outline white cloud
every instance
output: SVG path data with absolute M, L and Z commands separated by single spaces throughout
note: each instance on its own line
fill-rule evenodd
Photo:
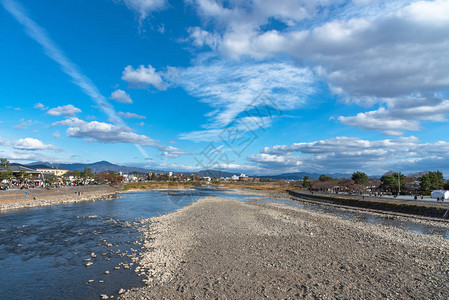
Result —
M 0 145 L 3 146 L 10 146 L 11 144 L 11 142 L 1 137 L 0 138 Z
M 55 138 L 60 138 L 61 135 L 60 134 L 58 131 L 56 131 L 51 135 Z
M 387 107 L 380 107 L 379 109 L 347 117 L 343 116 L 338 117 L 338 120 L 345 124 L 367 130 L 375 130 L 382 131 L 388 135 L 402 135 L 404 130 L 415 131 L 420 130 L 420 121 L 446 122 L 449 115 L 449 100 L 444 100 L 438 97 L 432 96 L 421 96 L 413 96 L 393 99 L 389 98 L 383 100 Z
M 13 0 L 5 0 L 1 2 L 5 8 L 24 28 L 26 33 L 34 40 L 42 46 L 46 55 L 59 64 L 63 72 L 72 78 L 72 82 L 76 85 L 97 104 L 100 109 L 107 115 L 118 123 L 124 125 L 124 121 L 116 117 L 116 112 L 109 104 L 107 100 L 89 78 L 82 73 L 78 66 L 71 61 L 48 36 L 44 29 L 32 20 L 22 6 Z M 137 1 L 132 1 L 128 3 L 136 2 L 136 6 L 134 6 L 144 13 L 151 7 L 149 0 L 145 1 L 140 1 L 143 3 L 139 6 Z M 146 159 L 148 159 L 148 155 L 140 145 L 136 144 L 136 147 Z
M 142 25 L 142 21 L 149 16 L 152 12 L 164 9 L 168 6 L 168 1 L 166 0 L 122 0 L 125 5 L 131 10 L 135 12 L 139 15 L 139 21 Z
M 181 155 L 192 155 L 196 153 L 194 153 L 188 152 L 172 146 L 157 145 L 156 147 L 161 151 L 161 156 L 167 158 L 176 158 L 180 156 Z
M 293 156 L 289 156 L 273 155 L 264 153 L 260 153 L 262 154 L 250 155 L 248 159 L 261 165 L 269 169 L 281 169 L 285 171 L 285 169 L 298 170 L 298 167 L 303 164 L 301 157 Z
M 104 143 L 131 143 L 140 145 L 151 146 L 155 146 L 155 140 L 152 139 L 144 135 L 140 135 L 133 132 L 130 127 L 95 121 L 87 122 L 76 118 L 73 118 L 53 123 L 53 125 L 69 126 L 66 132 L 67 136 L 72 137 L 85 139 L 89 141 L 94 141 Z
M 110 99 L 114 100 L 120 103 L 124 103 L 129 104 L 133 103 L 133 102 L 129 95 L 124 91 L 120 89 L 118 89 L 111 93 Z
M 27 151 L 22 150 L 18 150 L 18 151 L 9 152 L 4 155 L 9 159 L 7 160 L 14 161 L 16 160 L 21 161 L 55 161 L 55 160 L 54 156 L 50 157 L 40 152 Z
M 73 116 L 82 111 L 71 104 L 68 105 L 63 106 L 59 106 L 55 108 L 49 109 L 47 112 L 48 115 L 54 116 L 58 116 L 63 115 L 69 117 Z
M 342 117 L 345 123 L 371 130 L 379 130 L 385 133 L 401 134 L 406 126 L 411 130 L 419 130 L 419 120 L 440 121 L 448 117 L 447 104 L 442 102 L 436 104 L 430 100 L 421 107 L 393 111 L 389 110 L 408 99 L 406 106 L 412 106 L 417 98 L 447 90 L 449 83 L 449 59 L 449 0 L 423 1 L 356 1 L 351 3 L 344 1 L 254 1 L 250 3 L 237 1 L 224 2 L 209 0 L 190 0 L 210 30 L 200 28 L 188 29 L 194 45 L 200 47 L 209 46 L 214 52 L 243 61 L 247 56 L 264 60 L 286 55 L 294 59 L 299 66 L 309 66 L 317 75 L 326 80 L 331 90 L 340 96 L 343 102 L 367 106 L 384 102 L 389 118 L 382 112 L 368 112 L 357 117 Z M 285 26 L 273 26 L 272 20 L 283 22 Z M 361 126 L 362 118 L 369 125 Z M 419 111 L 427 111 L 425 116 Z M 213 42 L 206 42 L 213 37 Z
M 30 138 L 23 138 L 25 139 L 20 139 L 15 143 L 14 147 L 15 149 L 24 150 L 38 150 L 57 149 L 56 147 L 50 144 L 45 144 L 39 140 L 38 139 Z
M 42 110 L 46 110 L 49 108 L 45 106 L 41 103 L 36 103 L 34 106 L 34 108 Z
M 19 129 L 25 129 L 34 124 L 38 124 L 39 122 L 31 120 L 26 120 L 26 122 L 24 118 L 20 119 L 19 124 L 14 126 L 14 128 Z
M 238 62 L 230 60 L 220 60 L 213 59 L 199 60 L 194 66 L 184 69 L 177 69 L 177 77 L 173 80 L 184 88 L 191 95 L 210 105 L 214 110 L 207 115 L 212 123 L 209 127 L 223 127 L 235 120 L 240 114 L 251 108 L 259 105 L 266 106 L 275 106 L 280 110 L 297 108 L 304 104 L 306 98 L 314 92 L 312 74 L 307 68 L 298 68 L 287 63 L 279 62 L 258 63 L 254 62 Z
M 145 88 L 152 86 L 159 90 L 166 90 L 169 85 L 164 80 L 161 76 L 162 74 L 158 72 L 150 65 L 147 67 L 140 65 L 139 68 L 135 69 L 131 66 L 127 65 L 122 73 L 121 79 L 131 84 L 131 86 Z
M 219 36 L 215 33 L 211 33 L 199 27 L 189 27 L 188 30 L 189 36 L 195 46 L 200 48 L 206 45 L 212 49 L 214 49 L 217 47 L 219 40 Z
M 146 119 L 146 117 L 144 116 L 133 113 L 127 112 L 118 112 L 118 115 L 126 119 L 132 119 L 130 118 L 137 119 Z
M 298 171 L 321 172 L 331 173 L 336 172 L 343 172 L 350 173 L 357 170 L 362 170 L 371 174 L 380 174 L 391 169 L 407 172 L 414 172 L 432 169 L 438 169 L 449 173 L 449 165 L 444 162 L 449 160 L 449 142 L 441 141 L 433 143 L 422 143 L 414 136 L 391 139 L 369 141 L 354 137 L 341 137 L 305 143 L 296 143 L 289 145 L 279 145 L 262 149 L 261 154 L 247 157 L 252 161 L 257 163 L 267 168 L 280 168 L 283 164 L 285 169 Z M 301 161 L 299 167 L 294 164 Z M 297 152 L 301 155 L 292 155 Z

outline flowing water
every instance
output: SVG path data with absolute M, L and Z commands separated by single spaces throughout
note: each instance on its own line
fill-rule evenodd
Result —
M 379 223 L 425 234 L 440 235 L 449 240 L 449 230 L 444 227 L 430 226 L 378 216 L 294 201 L 270 199 L 253 195 L 238 195 L 225 190 L 218 190 L 211 188 L 197 188 L 192 190 L 148 191 L 119 194 L 117 198 L 110 200 L 101 200 L 16 210 L 0 213 L 0 299 L 99 299 L 99 294 L 116 295 L 120 288 L 129 288 L 142 286 L 141 280 L 133 270 L 136 264 L 129 269 L 113 269 L 122 262 L 131 263 L 129 257 L 125 255 L 140 249 L 133 242 L 139 239 L 139 232 L 130 224 L 141 219 L 167 213 L 187 205 L 205 196 L 214 196 L 235 199 L 242 201 L 277 202 L 288 206 L 334 214 L 342 218 L 355 219 L 371 223 Z M 93 251 L 96 257 L 90 257 Z M 94 263 L 87 268 L 89 262 Z M 106 276 L 105 271 L 111 272 Z

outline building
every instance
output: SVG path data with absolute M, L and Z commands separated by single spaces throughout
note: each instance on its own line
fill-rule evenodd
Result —
M 247 175 L 243 174 L 241 174 L 238 179 L 240 181 L 249 181 L 250 179 Z
M 63 176 L 64 175 L 70 171 L 66 169 L 50 168 L 36 168 L 35 170 L 44 174 L 44 176 L 47 175 L 53 175 L 59 177 Z
M 19 178 L 21 178 L 21 176 L 26 176 L 26 183 L 30 185 L 37 186 L 42 186 L 44 183 L 44 174 L 32 168 L 20 165 L 11 165 L 9 169 L 13 172 L 14 177 Z M 17 178 L 15 182 L 20 182 Z

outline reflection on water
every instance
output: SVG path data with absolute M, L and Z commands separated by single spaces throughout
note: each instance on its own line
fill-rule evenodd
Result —
M 132 243 L 139 238 L 139 233 L 128 225 L 133 221 L 173 211 L 199 198 L 195 193 L 168 195 L 153 191 L 118 195 L 118 199 L 74 203 L 9 211 L 0 214 L 0 278 L 1 282 L 0 299 L 98 299 L 100 294 L 117 295 L 118 289 L 142 286 L 141 280 L 133 270 L 134 266 L 129 269 L 113 269 L 121 262 L 130 262 L 130 258 L 125 255 L 132 253 L 131 248 L 138 249 L 138 245 Z M 89 267 L 84 266 L 89 262 L 94 263 Z M 95 282 L 86 284 L 90 279 Z M 96 257 L 91 257 L 92 251 Z M 111 271 L 107 276 L 105 271 Z
M 334 214 L 343 218 L 400 227 L 413 232 L 439 235 L 449 239 L 449 232 L 447 228 L 430 226 L 373 215 L 347 211 L 329 207 L 293 201 L 270 199 L 254 195 L 245 195 L 233 194 L 228 191 L 202 187 L 189 190 L 149 191 L 120 194 L 117 199 L 81 202 L 18 210 L 0 213 L 0 278 L 1 284 L 0 299 L 98 299 L 100 294 L 117 295 L 118 289 L 142 286 L 141 280 L 133 270 L 135 265 L 128 269 L 114 269 L 120 262 L 131 263 L 129 255 L 140 248 L 133 242 L 139 239 L 139 234 L 130 224 L 137 220 L 169 212 L 190 204 L 200 198 L 207 196 L 223 197 L 242 201 L 275 202 L 300 208 Z M 89 267 L 85 267 L 88 262 L 94 263 Z M 108 276 L 104 271 L 110 271 Z

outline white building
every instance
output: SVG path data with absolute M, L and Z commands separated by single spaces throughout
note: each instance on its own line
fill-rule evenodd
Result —
M 235 175 L 232 175 L 231 180 L 236 181 L 238 181 L 239 180 L 239 176 Z
M 45 175 L 49 175 L 62 176 L 68 172 L 70 171 L 66 169 L 44 168 L 36 168 L 36 171 L 39 172 L 43 173 Z

